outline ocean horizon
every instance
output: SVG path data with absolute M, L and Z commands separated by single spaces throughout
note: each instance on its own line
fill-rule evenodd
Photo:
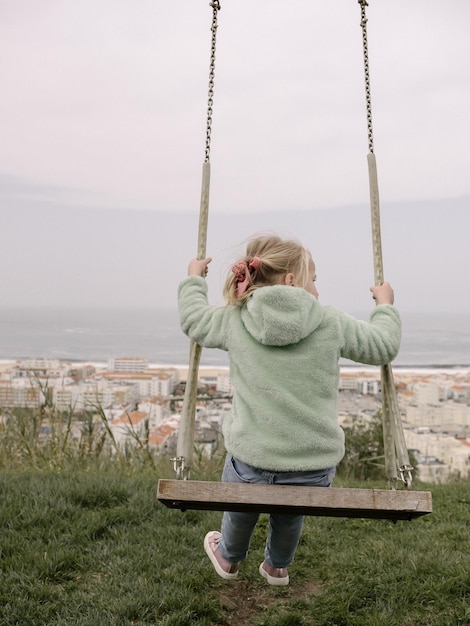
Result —
M 177 311 L 172 309 L 106 308 L 76 308 L 42 307 L 18 308 L 0 308 L 0 360 L 7 361 L 35 358 L 57 359 L 64 361 L 106 363 L 111 357 L 142 357 L 152 364 L 185 366 L 189 360 L 189 341 L 179 327 Z M 457 368 L 470 366 L 470 326 L 468 314 L 402 313 L 403 328 L 401 349 L 392 366 L 408 368 Z M 227 354 L 220 350 L 203 349 L 200 364 L 207 367 L 228 366 Z M 341 360 L 341 366 L 356 366 L 352 361 Z M 368 319 L 368 314 L 355 315 L 360 319 Z

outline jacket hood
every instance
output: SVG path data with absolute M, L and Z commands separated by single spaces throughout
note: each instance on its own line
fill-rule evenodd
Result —
M 248 333 L 261 344 L 273 346 L 284 346 L 298 343 L 316 329 L 323 319 L 323 308 L 317 300 L 303 288 L 281 285 L 263 287 L 256 290 L 241 311 L 241 319 Z

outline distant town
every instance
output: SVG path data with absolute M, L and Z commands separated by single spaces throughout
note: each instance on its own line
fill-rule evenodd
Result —
M 141 437 L 157 452 L 173 453 L 175 448 L 187 372 L 186 368 L 153 366 L 143 358 L 111 358 L 107 364 L 83 364 L 45 359 L 32 359 L 0 363 L 0 420 L 11 419 L 11 410 L 22 408 L 36 409 L 47 404 L 59 412 L 74 413 L 73 428 L 78 438 L 81 425 L 80 415 L 94 413 L 99 409 L 118 444 L 127 444 Z M 394 376 L 407 446 L 417 461 L 419 478 L 427 483 L 444 483 L 452 479 L 467 479 L 470 474 L 470 369 L 423 369 L 394 369 Z M 231 408 L 232 389 L 228 369 L 217 367 L 200 367 L 199 374 L 195 445 L 204 453 L 210 455 L 222 448 L 221 424 L 227 411 Z M 354 415 L 368 421 L 381 407 L 380 369 L 376 368 L 364 369 L 352 367 L 340 369 L 338 419 L 345 426 Z M 48 425 L 44 423 L 42 427 L 46 438 Z

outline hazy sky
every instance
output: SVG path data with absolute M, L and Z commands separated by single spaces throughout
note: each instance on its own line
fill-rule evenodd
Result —
M 196 248 L 196 224 L 204 153 L 211 14 L 210 1 L 115 0 L 0 0 L 0 210 L 3 215 L 0 254 L 4 285 L 2 306 L 27 302 L 40 296 L 52 303 L 116 302 L 116 283 L 125 291 L 150 294 L 148 280 L 156 270 L 148 264 L 170 264 L 156 271 L 156 291 L 171 294 L 181 270 Z M 251 213 L 266 214 L 265 228 L 279 227 L 303 238 L 287 210 L 309 212 L 312 220 L 306 246 L 315 247 L 316 212 L 337 211 L 338 222 L 319 232 L 322 239 L 338 232 L 338 241 L 368 237 L 366 221 L 354 219 L 342 235 L 340 217 L 348 207 L 368 206 L 367 147 L 360 12 L 358 0 L 220 0 L 213 122 L 211 208 L 218 228 L 237 229 L 235 241 L 213 232 L 207 246 L 212 255 L 250 233 Z M 386 258 L 404 293 L 416 294 L 412 259 L 420 259 L 420 302 L 431 303 L 432 276 L 422 276 L 427 266 L 439 272 L 440 294 L 449 301 L 456 293 L 455 309 L 470 308 L 468 284 L 470 259 L 463 230 L 469 224 L 463 207 L 470 209 L 470 0 L 369 0 L 368 27 L 375 143 L 385 224 L 388 207 L 400 207 L 405 221 L 395 230 L 398 237 L 406 228 L 406 207 L 413 207 L 412 231 L 404 265 L 397 240 Z M 180 233 L 166 229 L 164 218 L 142 251 L 142 265 L 138 265 L 139 238 L 147 225 L 141 211 L 192 214 L 176 223 Z M 442 237 L 437 210 L 431 226 L 415 217 L 428 203 L 442 211 Z M 124 225 L 124 209 L 135 211 L 135 231 L 131 219 Z M 335 256 L 355 254 L 334 242 Z M 371 283 L 358 261 L 361 283 Z M 458 213 L 447 213 L 449 203 L 458 203 Z M 153 304 L 156 297 L 142 296 L 146 304 Z M 38 286 L 49 272 L 48 286 Z M 273 213 L 284 216 L 282 225 Z

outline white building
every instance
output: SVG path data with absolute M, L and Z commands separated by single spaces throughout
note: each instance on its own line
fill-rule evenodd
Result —
M 338 387 L 339 391 L 352 391 L 356 392 L 358 387 L 358 379 L 355 375 L 351 376 L 341 375 L 339 381 Z
M 380 381 L 378 376 L 362 376 L 357 373 L 347 374 L 341 372 L 338 387 L 338 391 L 348 391 L 365 395 L 376 395 L 380 393 Z
M 172 368 L 167 369 L 153 370 L 149 370 L 152 374 L 152 383 L 149 395 L 154 396 L 167 397 L 171 395 L 179 383 L 180 382 L 178 369 Z
M 179 373 L 177 369 L 173 368 L 158 368 L 156 369 L 148 369 L 144 372 L 137 372 L 127 371 L 118 372 L 114 371 L 110 372 L 103 372 L 102 377 L 110 382 L 115 382 L 133 384 L 137 384 L 139 389 L 140 399 L 157 396 L 162 397 L 167 397 L 171 395 L 179 382 Z
M 466 442 L 445 434 L 432 432 L 428 429 L 421 428 L 419 429 L 406 429 L 404 433 L 407 448 L 418 452 L 417 457 L 419 461 L 420 457 L 424 462 L 418 465 L 420 477 L 424 479 L 425 474 L 430 482 L 444 482 L 453 476 L 466 479 L 470 476 L 470 446 Z M 432 460 L 431 464 L 426 467 L 426 460 Z M 433 474 L 432 467 L 438 471 Z
M 11 381 L 0 381 L 0 407 L 5 408 L 10 407 L 12 408 L 17 407 L 36 408 L 44 404 L 45 398 L 41 388 L 34 381 L 27 379 L 14 379 Z
M 413 387 L 413 402 L 418 406 L 428 405 L 432 405 L 436 406 L 439 405 L 440 397 L 439 385 L 435 382 L 417 382 Z
M 380 389 L 379 380 L 375 379 L 363 379 L 359 381 L 359 386 L 360 390 L 363 395 L 379 395 Z
M 231 379 L 228 371 L 221 371 L 217 373 L 216 387 L 217 391 L 223 394 L 229 395 L 233 395 L 233 387 Z
M 145 371 L 148 367 L 148 363 L 146 359 L 137 357 L 114 357 L 109 359 L 108 364 L 108 370 L 116 372 L 131 372 L 140 373 Z
M 75 408 L 80 398 L 80 387 L 76 384 L 71 384 L 61 387 L 55 387 L 53 393 L 53 404 L 58 411 L 63 411 L 65 412 Z
M 136 443 L 136 437 L 142 441 L 145 440 L 149 431 L 149 416 L 146 412 L 140 411 L 136 411 L 128 412 L 126 411 L 119 417 L 113 420 L 110 425 L 111 430 L 115 440 L 118 445 L 128 443 Z
M 66 366 L 56 359 L 27 359 L 19 362 L 15 369 L 17 377 L 33 377 L 38 376 L 42 378 L 49 376 L 51 377 L 60 376 Z
M 470 407 L 461 403 L 449 401 L 434 405 L 430 405 L 410 406 L 406 407 L 406 419 L 409 425 L 414 428 L 426 427 L 436 431 L 460 434 L 465 437 L 468 432 L 470 435 Z
M 115 406 L 130 406 L 135 407 L 139 399 L 139 389 L 137 383 L 115 383 L 107 381 L 104 377 L 96 377 L 82 382 L 70 384 L 53 388 L 53 403 L 58 410 L 65 411 L 72 409 L 77 411 L 84 410 L 92 410 L 105 409 Z
M 166 418 L 156 428 L 150 429 L 149 440 L 149 445 L 157 450 L 162 451 L 168 450 L 172 443 L 176 441 L 180 420 L 180 415 L 173 415 Z
M 170 402 L 168 398 L 157 397 L 153 397 L 149 399 L 139 403 L 138 408 L 139 411 L 147 413 L 149 417 L 149 428 L 154 429 L 166 419 L 170 416 Z
M 441 428 L 442 420 L 442 406 L 424 405 L 416 406 L 411 404 L 411 406 L 407 406 L 405 410 L 406 420 L 409 426 L 413 428 L 426 427 L 435 430 Z

